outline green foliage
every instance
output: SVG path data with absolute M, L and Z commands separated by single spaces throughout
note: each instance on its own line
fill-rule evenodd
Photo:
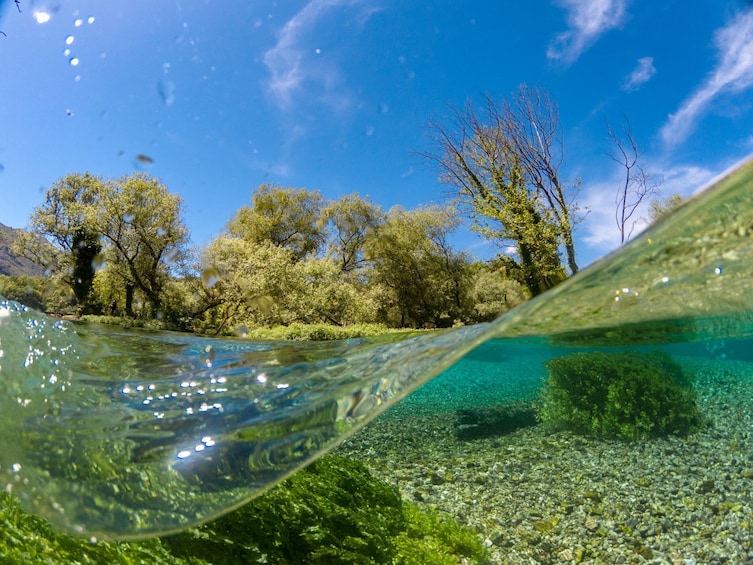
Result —
M 258 328 L 242 333 L 243 337 L 253 340 L 282 340 L 305 341 L 321 341 L 351 339 L 355 338 L 379 336 L 386 334 L 400 334 L 413 333 L 414 330 L 405 330 L 391 329 L 381 324 L 357 324 L 345 326 L 339 326 L 324 324 L 306 324 L 294 323 L 287 326 L 278 326 L 271 328 Z
M 397 207 L 391 209 L 386 219 L 366 242 L 366 254 L 373 266 L 369 274 L 370 281 L 381 285 L 389 291 L 382 305 L 381 320 L 392 326 L 435 327 L 447 327 L 464 318 L 468 310 L 467 293 L 470 282 L 470 263 L 465 255 L 454 251 L 449 243 L 449 236 L 458 228 L 459 222 L 455 209 L 430 206 L 410 211 Z
M 470 302 L 473 306 L 473 312 L 470 316 L 470 321 L 476 323 L 492 321 L 505 312 L 524 302 L 527 297 L 526 289 L 517 281 L 507 277 L 504 272 L 483 267 L 476 272 L 473 277 L 469 295 Z
M 321 192 L 304 189 L 285 188 L 263 183 L 252 195 L 252 205 L 242 207 L 228 225 L 230 235 L 239 237 L 248 242 L 259 245 L 267 243 L 290 250 L 298 261 L 309 255 L 316 255 L 325 238 L 325 234 L 320 227 L 320 219 L 324 202 Z
M 393 564 L 416 565 L 454 564 L 464 557 L 475 563 L 483 562 L 486 552 L 476 533 L 434 510 L 425 511 L 400 499 L 397 488 L 371 476 L 362 462 L 327 455 L 269 492 L 219 519 L 172 536 L 136 542 L 100 542 L 95 545 L 84 539 L 56 532 L 44 519 L 23 512 L 13 497 L 0 493 L 0 562 L 11 565 L 85 563 L 179 565 L 225 565 L 241 563 L 360 564 Z
M 543 424 L 552 429 L 565 429 L 587 435 L 628 440 L 636 440 L 673 434 L 684 436 L 697 430 L 703 425 L 704 420 L 695 401 L 695 392 L 688 377 L 670 356 L 662 352 L 644 354 L 633 351 L 611 353 L 578 353 L 557 358 L 548 362 L 549 379 L 538 408 L 538 415 Z
M 23 512 L 13 497 L 0 492 L 0 562 L 6 565 L 65 565 L 75 563 L 105 563 L 115 565 L 131 565 L 139 563 L 158 565 L 203 564 L 208 562 L 192 558 L 183 558 L 172 555 L 159 539 L 136 542 L 101 542 L 95 545 L 84 539 L 56 532 L 45 519 Z
M 413 505 L 402 502 L 396 488 L 370 475 L 363 465 L 356 461 L 333 456 L 328 456 L 317 461 L 273 490 L 236 511 L 211 523 L 165 539 L 176 555 L 201 557 L 217 565 L 254 562 L 324 564 L 355 564 L 390 563 L 413 564 L 457 563 L 459 556 L 466 556 L 478 561 L 484 558 L 484 549 L 477 535 L 448 517 L 443 519 L 437 512 L 424 513 Z
M 329 203 L 323 211 L 320 224 L 327 222 L 332 226 L 331 235 L 328 245 L 328 256 L 336 260 L 342 272 L 351 272 L 364 267 L 367 262 L 364 256 L 364 247 L 367 240 L 384 220 L 384 214 L 379 206 L 370 202 L 368 198 L 363 199 L 357 194 L 347 194 L 339 199 Z
M 152 318 L 161 315 L 162 293 L 171 272 L 171 264 L 181 257 L 189 233 L 181 218 L 181 198 L 172 194 L 158 180 L 139 173 L 109 181 L 86 173 L 67 175 L 56 182 L 46 192 L 45 202 L 32 212 L 31 223 L 34 234 L 54 242 L 58 252 L 52 253 L 32 234 L 16 242 L 36 261 L 55 270 L 72 289 L 84 313 L 97 313 L 112 302 L 101 302 L 101 296 L 122 295 L 121 308 L 129 315 L 134 315 L 133 304 L 134 292 L 139 291 L 148 305 Z M 107 271 L 107 276 L 103 278 L 96 271 Z
M 58 278 L 21 276 L 17 277 L 0 275 L 0 295 L 7 299 L 16 301 L 33 309 L 48 313 L 65 314 L 71 314 L 75 312 L 75 299 L 69 286 L 64 283 Z
M 458 563 L 458 557 L 463 556 L 470 559 L 473 563 L 484 563 L 487 553 L 477 534 L 468 528 L 462 527 L 455 521 L 433 509 L 423 510 L 414 504 L 404 503 L 404 514 L 407 523 L 405 531 L 397 537 L 396 544 L 397 555 L 394 561 L 395 565 L 454 565 Z

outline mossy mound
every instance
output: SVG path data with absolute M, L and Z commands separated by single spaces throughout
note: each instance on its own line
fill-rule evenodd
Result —
M 484 558 L 485 551 L 477 535 L 448 517 L 441 517 L 438 513 L 421 511 L 416 506 L 402 501 L 396 488 L 372 476 L 361 462 L 334 456 L 328 456 L 316 462 L 264 496 L 213 522 L 164 540 L 176 555 L 198 557 L 216 565 L 263 562 L 272 563 L 341 564 L 430 564 L 457 563 L 460 556 L 467 556 L 478 562 Z
M 553 430 L 568 430 L 581 434 L 607 438 L 634 440 L 674 435 L 687 435 L 702 428 L 704 420 L 697 405 L 690 377 L 684 374 L 681 367 L 665 353 L 657 351 L 645 354 L 633 351 L 611 353 L 578 353 L 553 359 L 547 363 L 549 378 L 538 407 L 538 417 L 545 426 Z
M 136 542 L 101 542 L 95 545 L 84 539 L 56 532 L 44 519 L 23 512 L 13 497 L 0 494 L 0 563 L 12 565 L 82 563 L 188 565 L 252 563 L 446 565 L 458 563 L 464 557 L 477 564 L 485 560 L 486 552 L 477 534 L 445 515 L 402 501 L 395 487 L 372 476 L 361 462 L 327 455 L 269 492 L 246 505 L 214 521 L 173 536 Z

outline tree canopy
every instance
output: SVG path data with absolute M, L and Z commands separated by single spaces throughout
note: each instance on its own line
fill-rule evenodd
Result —
M 31 217 L 32 232 L 52 242 L 58 250 L 56 261 L 35 251 L 43 248 L 24 241 L 19 243 L 32 257 L 56 270 L 71 287 L 79 303 L 85 311 L 102 310 L 102 298 L 123 297 L 125 312 L 132 315 L 134 292 L 139 291 L 150 306 L 153 315 L 161 315 L 163 288 L 170 275 L 171 264 L 181 258 L 188 236 L 188 231 L 181 217 L 181 198 L 168 192 L 165 185 L 141 172 L 116 179 L 105 179 L 88 173 L 69 174 L 55 182 L 46 192 L 45 202 L 34 210 Z M 94 285 L 96 277 L 103 277 L 109 284 Z M 95 287 L 99 288 L 98 297 L 93 294 Z
M 578 271 L 572 235 L 574 205 L 567 200 L 558 172 L 561 155 L 558 148 L 559 123 L 556 106 L 545 91 L 522 86 L 514 98 L 498 104 L 487 95 L 485 107 L 478 113 L 469 102 L 463 109 L 454 109 L 454 123 L 447 126 L 434 122 L 429 127 L 435 150 L 422 154 L 440 168 L 440 181 L 453 187 L 456 200 L 472 219 L 474 230 L 505 247 L 513 245 L 520 260 L 521 281 L 536 295 L 564 278 L 559 251 L 560 244 L 564 249 L 568 266 L 573 274 Z

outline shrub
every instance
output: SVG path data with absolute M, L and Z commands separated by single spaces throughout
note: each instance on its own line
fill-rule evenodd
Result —
M 549 429 L 564 429 L 585 435 L 632 440 L 671 435 L 687 435 L 703 426 L 703 419 L 695 401 L 695 392 L 691 385 L 691 380 L 670 356 L 662 352 L 644 354 L 632 351 L 612 353 L 595 352 L 573 354 L 553 359 L 547 363 L 549 377 L 538 406 L 538 418 Z

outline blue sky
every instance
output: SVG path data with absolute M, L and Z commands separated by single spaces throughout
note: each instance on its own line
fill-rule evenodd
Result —
M 613 218 L 615 193 L 621 171 L 611 159 L 604 119 L 619 127 L 623 115 L 629 118 L 647 170 L 664 178 L 662 192 L 688 195 L 753 150 L 753 13 L 746 2 L 724 1 L 533 0 L 529 2 L 364 0 L 221 0 L 127 0 L 20 0 L 21 14 L 11 0 L 0 1 L 0 177 L 0 223 L 24 228 L 34 206 L 42 203 L 45 189 L 65 173 L 89 171 L 109 178 L 144 169 L 184 198 L 186 219 L 196 244 L 208 243 L 261 182 L 321 190 L 330 199 L 352 192 L 368 195 L 385 208 L 446 202 L 447 188 L 437 183 L 438 172 L 414 154 L 429 147 L 426 122 L 448 120 L 448 105 L 481 100 L 486 92 L 498 98 L 510 96 L 521 82 L 549 89 L 559 105 L 565 156 L 559 173 L 566 186 L 581 181 L 577 203 L 590 211 L 575 231 L 579 263 L 584 265 L 616 247 L 619 240 Z M 472 234 L 462 233 L 455 242 L 483 259 L 497 251 Z M 139 162 L 138 155 L 148 156 L 154 163 Z

